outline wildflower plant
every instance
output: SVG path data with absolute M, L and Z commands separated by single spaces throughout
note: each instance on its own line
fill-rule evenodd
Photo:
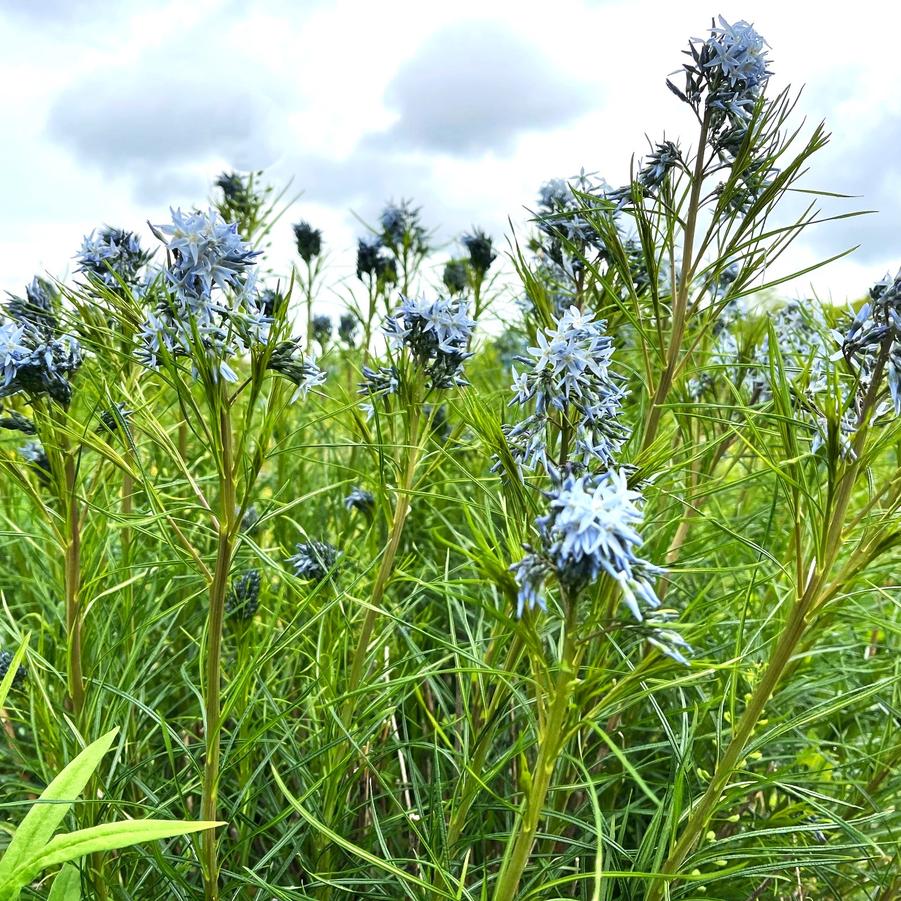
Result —
M 823 215 L 804 175 L 827 133 L 795 125 L 795 95 L 776 92 L 764 27 L 717 19 L 690 41 L 684 69 L 660 62 L 661 94 L 687 113 L 688 131 L 656 133 L 615 184 L 590 170 L 547 182 L 508 241 L 517 279 L 509 292 L 498 277 L 498 238 L 475 228 L 440 262 L 416 203 L 388 204 L 342 270 L 314 223 L 287 218 L 259 174 L 226 173 L 210 207 L 175 210 L 152 246 L 104 225 L 74 244 L 70 279 L 40 278 L 2 304 L 0 450 L 0 693 L 0 802 L 4 810 L 0 895 L 59 898 L 426 898 L 497 901 L 553 896 L 641 901 L 786 897 L 880 899 L 898 896 L 898 628 L 901 288 L 891 276 L 840 308 L 783 286 L 787 248 Z M 262 251 L 275 230 L 298 254 L 278 273 Z M 347 302 L 325 325 L 305 302 L 326 292 Z M 76 866 L 57 856 L 86 835 L 93 842 Z M 479 320 L 489 304 L 504 315 L 499 336 Z M 812 203 L 784 216 L 787 195 Z M 136 849 L 122 843 L 143 834 L 156 842 Z M 65 813 L 76 831 L 53 836 Z M 32 843 L 36 821 L 54 828 Z
M 172 222 L 154 229 L 166 246 L 168 264 L 157 290 L 146 297 L 154 302 L 137 336 L 136 358 L 149 369 L 159 371 L 174 389 L 189 428 L 205 436 L 216 463 L 216 496 L 208 499 L 195 482 L 196 493 L 217 537 L 214 568 L 210 571 L 196 548 L 185 538 L 190 552 L 207 579 L 209 593 L 204 698 L 207 748 L 204 765 L 202 808 L 214 820 L 218 808 L 219 765 L 222 739 L 221 665 L 224 616 L 229 605 L 248 611 L 255 603 L 259 577 L 245 575 L 230 587 L 232 563 L 244 536 L 240 525 L 251 504 L 253 486 L 262 465 L 276 423 L 286 406 L 322 383 L 325 377 L 302 347 L 302 339 L 290 336 L 285 303 L 266 316 L 252 269 L 259 254 L 239 235 L 236 223 L 226 223 L 216 211 L 172 211 Z M 219 897 L 219 866 L 215 836 L 208 832 L 202 852 L 206 897 Z M 191 479 L 188 459 L 179 461 L 187 478 Z M 244 413 L 236 417 L 239 400 L 245 400 Z

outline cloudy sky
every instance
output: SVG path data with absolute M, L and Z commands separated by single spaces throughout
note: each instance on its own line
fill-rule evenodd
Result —
M 772 47 L 774 86 L 806 86 L 799 107 L 811 127 L 824 117 L 834 138 L 811 167 L 806 186 L 860 196 L 826 206 L 827 212 L 873 208 L 878 214 L 822 226 L 796 245 L 788 262 L 797 269 L 859 243 L 857 253 L 792 287 L 843 302 L 901 263 L 901 92 L 896 91 L 896 42 L 901 16 L 890 4 L 857 0 L 832 16 L 821 3 L 752 0 L 715 7 L 694 1 L 608 0 L 398 2 L 355 0 L 154 0 L 0 0 L 1 123 L 0 289 L 19 291 L 35 272 L 64 277 L 83 234 L 103 223 L 141 230 L 145 221 L 165 221 L 169 205 L 203 205 L 215 175 L 224 168 L 266 168 L 269 181 L 303 193 L 273 243 L 271 265 L 283 272 L 292 260 L 288 223 L 302 217 L 322 228 L 337 282 L 351 271 L 355 238 L 389 198 L 414 197 L 440 241 L 448 242 L 475 223 L 503 242 L 509 216 L 520 227 L 542 181 L 586 168 L 617 184 L 628 176 L 630 159 L 662 134 L 692 144 L 691 115 L 663 84 L 677 67 L 688 36 L 702 35 L 713 14 L 752 21 Z

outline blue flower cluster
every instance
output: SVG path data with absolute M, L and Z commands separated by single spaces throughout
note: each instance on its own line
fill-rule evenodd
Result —
M 574 603 L 579 592 L 605 574 L 615 582 L 635 619 L 642 621 L 642 606 L 655 610 L 661 605 L 651 581 L 665 572 L 642 558 L 635 551 L 643 541 L 635 526 L 643 519 L 636 503 L 642 495 L 629 487 L 626 471 L 613 465 L 629 431 L 619 422 L 624 391 L 609 372 L 614 343 L 604 331 L 605 323 L 573 306 L 562 314 L 551 327 L 537 334 L 538 346 L 529 348 L 529 356 L 519 359 L 531 368 L 514 375 L 514 404 L 534 404 L 534 412 L 519 424 L 504 427 L 512 458 L 531 469 L 540 464 L 550 477 L 554 488 L 546 494 L 549 512 L 537 518 L 538 548 L 526 547 L 527 556 L 510 567 L 518 586 L 517 616 L 527 609 L 546 609 L 545 584 L 551 575 Z M 649 641 L 676 661 L 687 662 L 679 647 L 688 648 L 682 637 L 651 622 L 644 626 Z M 549 436 L 554 436 L 555 447 L 548 446 Z
M 362 280 L 364 275 L 379 281 L 393 283 L 397 278 L 397 271 L 394 259 L 385 253 L 385 248 L 381 238 L 358 239 L 356 269 L 357 278 Z
M 469 282 L 469 275 L 466 261 L 459 259 L 451 259 L 446 264 L 443 272 L 442 279 L 443 283 L 451 295 L 456 295 L 461 294 L 467 289 Z
M 379 220 L 381 227 L 380 241 L 396 254 L 402 253 L 405 248 L 416 254 L 425 254 L 428 250 L 428 234 L 420 219 L 420 209 L 413 206 L 410 200 L 403 200 L 398 204 L 388 203 L 380 215 Z
M 327 542 L 314 540 L 296 544 L 296 553 L 287 560 L 293 567 L 295 578 L 317 583 L 323 581 L 336 566 L 340 553 L 334 546 Z
M 666 140 L 656 143 L 655 150 L 645 159 L 637 178 L 639 184 L 648 194 L 654 194 L 663 183 L 667 175 L 673 168 L 684 167 L 680 149 L 677 144 L 671 141 Z
M 375 510 L 375 498 L 372 493 L 359 487 L 354 487 L 348 496 L 344 500 L 345 507 L 349 510 L 356 510 L 368 516 Z
M 748 120 L 755 104 L 771 73 L 768 69 L 766 42 L 749 23 L 741 20 L 732 25 L 719 15 L 719 24 L 711 28 L 709 37 L 705 43 L 706 56 L 703 66 L 707 73 L 709 89 L 708 103 L 711 107 L 722 109 L 738 119 Z
M 394 350 L 407 347 L 416 363 L 425 370 L 431 387 L 440 389 L 467 385 L 462 369 L 463 364 L 471 355 L 468 348 L 476 322 L 468 314 L 468 303 L 458 298 L 428 300 L 404 297 L 399 308 L 384 322 L 383 331 Z
M 39 478 L 43 482 L 47 483 L 52 476 L 52 470 L 49 459 L 45 450 L 39 441 L 30 441 L 18 449 L 19 454 L 25 462 L 32 466 L 36 471 Z
M 305 262 L 309 263 L 321 254 L 322 246 L 322 240 L 321 231 L 312 227 L 307 221 L 301 221 L 293 226 L 296 246 L 299 255 Z
M 327 375 L 316 364 L 316 358 L 312 353 L 303 353 L 303 343 L 301 339 L 296 338 L 279 343 L 273 350 L 267 365 L 267 369 L 276 372 L 295 384 L 297 390 L 291 398 L 292 402 L 299 397 L 305 398 L 312 388 L 324 384 Z
M 870 301 L 865 303 L 854 317 L 843 339 L 842 352 L 847 359 L 857 359 L 866 376 L 871 374 L 879 352 L 883 347 L 887 355 L 885 366 L 889 390 L 896 416 L 901 414 L 901 271 L 893 278 L 888 274 L 870 290 Z
M 545 183 L 539 190 L 539 204 L 536 221 L 539 231 L 546 237 L 541 247 L 549 259 L 559 266 L 569 269 L 573 265 L 568 260 L 568 248 L 570 244 L 580 253 L 585 254 L 591 247 L 602 254 L 607 250 L 596 230 L 585 217 L 586 212 L 612 210 L 613 191 L 605 180 L 582 169 L 579 174 L 567 180 L 556 178 Z
M 624 470 L 609 470 L 600 476 L 566 476 L 548 495 L 548 513 L 536 520 L 541 546 L 512 567 L 519 588 L 517 613 L 521 616 L 525 609 L 546 608 L 544 583 L 552 572 L 565 590 L 574 595 L 598 579 L 601 574 L 608 574 L 619 586 L 628 609 L 637 620 L 642 621 L 641 604 L 653 609 L 661 606 L 650 581 L 664 571 L 636 555 L 642 539 L 635 527 L 643 518 L 636 504 L 642 495 L 629 487 Z
M 480 278 L 484 277 L 497 255 L 493 248 L 492 238 L 480 229 L 474 229 L 472 233 L 465 234 L 461 239 L 461 243 L 465 246 L 469 254 L 470 265 Z
M 261 584 L 261 577 L 259 569 L 253 568 L 245 571 L 237 579 L 233 580 L 226 597 L 226 612 L 237 620 L 248 620 L 252 619 L 259 607 L 259 596 Z
M 0 385 L 0 398 L 21 392 L 31 398 L 47 396 L 63 406 L 68 406 L 72 394 L 71 377 L 83 363 L 83 353 L 79 342 L 69 334 L 57 334 L 57 322 L 48 290 L 36 277 L 26 290 L 26 299 L 12 298 L 5 308 L 5 315 L 0 323 L 0 366 L 3 370 Z
M 364 380 L 360 382 L 358 393 L 375 397 L 392 395 L 398 393 L 400 385 L 400 378 L 397 370 L 394 366 L 386 367 L 381 367 L 377 370 L 364 365 L 362 372 Z
M 359 327 L 359 321 L 353 313 L 345 313 L 340 316 L 338 328 L 338 333 L 339 337 L 347 347 L 354 347 L 356 335 Z
M 227 360 L 267 340 L 271 318 L 265 314 L 262 299 L 255 289 L 255 281 L 249 269 L 258 253 L 241 239 L 234 224 L 227 224 L 213 209 L 208 212 L 172 210 L 172 224 L 160 226 L 155 231 L 167 244 L 170 262 L 164 274 L 169 289 L 164 300 L 148 314 L 138 337 L 138 360 L 152 368 L 158 368 L 165 357 L 188 357 L 198 372 L 198 354 L 202 348 L 213 376 L 234 382 L 238 378 Z
M 37 429 L 33 422 L 21 414 L 13 410 L 7 410 L 4 415 L 0 416 L 0 428 L 11 431 L 18 431 L 28 435 L 36 434 Z M 1 404 L 0 406 L 0 412 L 4 412 Z
M 323 346 L 329 342 L 332 336 L 333 324 L 331 318 L 327 315 L 323 314 L 315 315 L 312 321 L 312 330 L 313 338 L 319 342 Z
M 6 677 L 12 664 L 14 656 L 10 651 L 0 651 L 0 683 Z M 17 669 L 12 681 L 12 687 L 17 688 L 24 682 L 27 677 L 27 669 L 20 665 Z
M 102 227 L 84 238 L 82 246 L 76 257 L 77 263 L 77 271 L 86 275 L 90 281 L 99 283 L 109 289 L 116 290 L 124 286 L 131 289 L 139 285 L 143 269 L 151 259 L 151 255 L 142 248 L 138 237 L 135 233 L 118 228 Z
M 610 466 L 628 433 L 618 419 L 625 391 L 614 382 L 609 368 L 613 352 L 613 341 L 604 331 L 605 322 L 595 320 L 594 315 L 571 307 L 558 318 L 553 327 L 537 334 L 538 347 L 528 348 L 529 357 L 521 357 L 520 362 L 528 363 L 530 368 L 519 373 L 514 369 L 513 404 L 526 405 L 534 401 L 534 412 L 525 419 L 505 429 L 513 458 L 530 470 L 539 465 L 551 472 L 560 464 L 576 463 L 585 467 Z M 548 446 L 549 428 L 562 422 L 569 435 L 567 447 L 553 448 Z M 556 450 L 559 455 L 557 460 L 552 459 Z
M 240 287 L 246 277 L 248 268 L 259 254 L 240 238 L 236 223 L 226 223 L 215 210 L 183 212 L 176 208 L 172 213 L 172 223 L 157 227 L 159 234 L 169 237 L 167 246 L 172 259 L 166 273 L 177 295 L 189 308 L 193 305 L 208 307 L 214 287 L 223 291 Z
M 688 54 L 693 61 L 684 65 L 685 87 L 681 90 L 670 80 L 666 80 L 670 89 L 700 115 L 703 108 L 710 113 L 710 135 L 718 149 L 727 155 L 734 156 L 745 137 L 750 119 L 771 75 L 765 41 L 745 20 L 731 24 L 721 16 L 707 37 L 690 40 Z

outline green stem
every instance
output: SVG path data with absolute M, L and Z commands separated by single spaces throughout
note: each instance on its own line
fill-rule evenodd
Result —
M 219 533 L 216 562 L 210 589 L 210 603 L 208 615 L 208 643 L 206 661 L 205 730 L 206 750 L 201 809 L 201 818 L 210 821 L 218 820 L 218 795 L 221 745 L 221 647 L 228 581 L 234 547 L 235 491 L 232 452 L 232 432 L 228 409 L 223 395 L 220 399 L 219 423 L 222 455 L 220 477 L 220 502 Z M 208 901 L 219 901 L 219 870 L 215 830 L 207 830 L 203 835 L 202 842 L 205 897 Z
M 376 311 L 378 287 L 370 273 L 368 287 L 368 304 L 366 320 L 364 324 L 363 353 L 364 362 L 368 362 L 370 358 L 370 347 L 373 321 L 375 316 Z
M 684 238 L 683 257 L 679 283 L 672 312 L 672 331 L 665 369 L 655 392 L 642 443 L 642 449 L 648 448 L 656 438 L 664 405 L 671 389 L 686 325 L 686 316 L 688 297 L 694 266 L 692 259 L 695 234 L 700 205 L 700 195 L 704 179 L 704 167 L 706 144 L 711 112 L 707 110 L 702 120 L 693 176 Z
M 67 522 L 65 557 L 65 600 L 66 610 L 68 691 L 77 722 L 80 718 L 85 700 L 82 652 L 82 612 L 80 596 L 80 563 L 81 541 L 79 508 L 76 495 L 76 463 L 72 453 L 64 448 L 65 503 Z
M 348 696 L 345 706 L 344 724 L 349 725 L 354 705 L 353 693 L 360 685 L 374 626 L 379 613 L 384 594 L 390 579 L 410 506 L 410 493 L 412 489 L 419 453 L 419 422 L 421 414 L 418 402 L 413 408 L 409 424 L 408 443 L 408 453 L 405 470 L 395 508 L 389 540 L 381 561 L 373 589 L 371 604 L 367 609 L 352 662 L 348 684 Z
M 652 881 L 645 901 L 659 901 L 667 878 L 673 878 L 707 826 L 736 767 L 744 755 L 748 741 L 766 705 L 779 683 L 805 633 L 808 615 L 819 607 L 822 599 L 832 591 L 826 581 L 841 549 L 841 534 L 848 506 L 860 467 L 871 415 L 876 403 L 889 346 L 887 340 L 882 346 L 861 411 L 857 432 L 852 446 L 853 458 L 840 480 L 831 514 L 828 518 L 823 547 L 823 559 L 817 572 L 815 560 L 807 582 L 795 603 L 761 680 L 754 692 L 704 794 L 699 801 L 669 856 L 661 869 L 664 878 Z
M 514 833 L 495 886 L 493 901 L 514 901 L 524 871 L 528 863 L 557 761 L 566 739 L 567 730 L 566 725 L 576 668 L 576 644 L 575 640 L 576 610 L 574 599 L 565 599 L 567 614 L 564 626 L 563 651 L 546 719 L 541 732 L 539 748 L 532 777 Z
M 306 321 L 306 335 L 305 350 L 306 354 L 310 354 L 312 348 L 313 332 L 313 270 L 310 262 L 307 262 L 307 281 L 305 285 Z
M 791 658 L 797 643 L 804 631 L 810 598 L 800 600 L 795 604 L 775 650 L 761 680 L 751 698 L 704 794 L 698 803 L 675 846 L 661 869 L 665 877 L 673 877 L 710 821 L 725 788 L 743 756 L 748 740 L 753 732 L 768 700 L 777 686 L 783 672 Z M 661 896 L 666 879 L 658 879 L 651 884 L 645 901 L 657 901 Z

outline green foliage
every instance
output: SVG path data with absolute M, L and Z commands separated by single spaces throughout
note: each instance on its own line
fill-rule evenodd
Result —
M 71 899 L 151 899 L 562 899 L 605 900 L 803 898 L 887 901 L 898 894 L 899 553 L 901 424 L 889 410 L 886 382 L 833 352 L 846 315 L 807 299 L 786 305 L 773 267 L 801 233 L 823 219 L 803 177 L 827 132 L 794 127 L 794 97 L 786 92 L 755 105 L 743 136 L 725 156 L 702 108 L 688 155 L 649 190 L 639 174 L 617 193 L 601 195 L 576 182 L 555 227 L 510 237 L 510 262 L 532 309 L 523 315 L 485 273 L 459 290 L 473 305 L 498 309 L 506 327 L 499 337 L 478 330 L 464 365 L 469 387 L 435 390 L 408 351 L 385 347 L 377 326 L 405 292 L 438 293 L 419 216 L 388 248 L 396 266 L 339 286 L 362 325 L 356 346 L 324 341 L 325 383 L 292 403 L 293 386 L 269 367 L 278 345 L 297 338 L 333 273 L 321 258 L 276 282 L 283 297 L 265 339 L 233 363 L 238 382 L 224 382 L 195 334 L 193 356 L 166 352 L 157 371 L 140 367 L 132 352 L 149 304 L 166 296 L 161 277 L 141 292 L 75 282 L 63 287 L 57 314 L 88 351 L 67 408 L 43 397 L 4 397 L 4 411 L 29 417 L 47 459 L 23 459 L 19 432 L 0 432 L 0 647 L 19 648 L 0 687 L 0 796 L 10 837 L 0 864 L 0 897 Z M 645 495 L 642 556 L 668 569 L 656 582 L 663 620 L 695 649 L 685 667 L 648 642 L 651 626 L 624 613 L 615 581 L 605 576 L 572 599 L 549 583 L 548 610 L 516 617 L 517 584 L 509 568 L 534 544 L 550 478 L 518 464 L 508 428 L 525 414 L 510 403 L 514 361 L 571 304 L 604 320 L 615 345 L 612 368 L 627 390 L 621 417 L 630 434 L 616 461 Z M 258 175 L 240 177 L 220 206 L 261 248 L 280 214 L 279 195 L 260 190 Z M 340 554 L 316 579 L 299 579 L 288 561 L 298 544 L 330 543 Z M 401 388 L 387 399 L 358 395 L 364 367 L 394 366 Z M 229 590 L 251 569 L 259 572 L 259 591 L 246 616 L 228 615 Z M 354 487 L 373 496 L 362 508 L 344 505 Z M 785 217 L 785 199 L 794 195 L 811 204 Z
M 132 820 L 104 824 L 58 835 L 54 834 L 93 775 L 116 738 L 118 731 L 114 729 L 84 749 L 45 789 L 19 825 L 0 859 L 0 900 L 15 901 L 23 890 L 41 871 L 93 854 L 213 828 L 220 824 L 215 823 L 150 820 Z M 66 900 L 80 897 L 80 876 L 74 867 L 64 866 L 56 878 L 50 897 Z

